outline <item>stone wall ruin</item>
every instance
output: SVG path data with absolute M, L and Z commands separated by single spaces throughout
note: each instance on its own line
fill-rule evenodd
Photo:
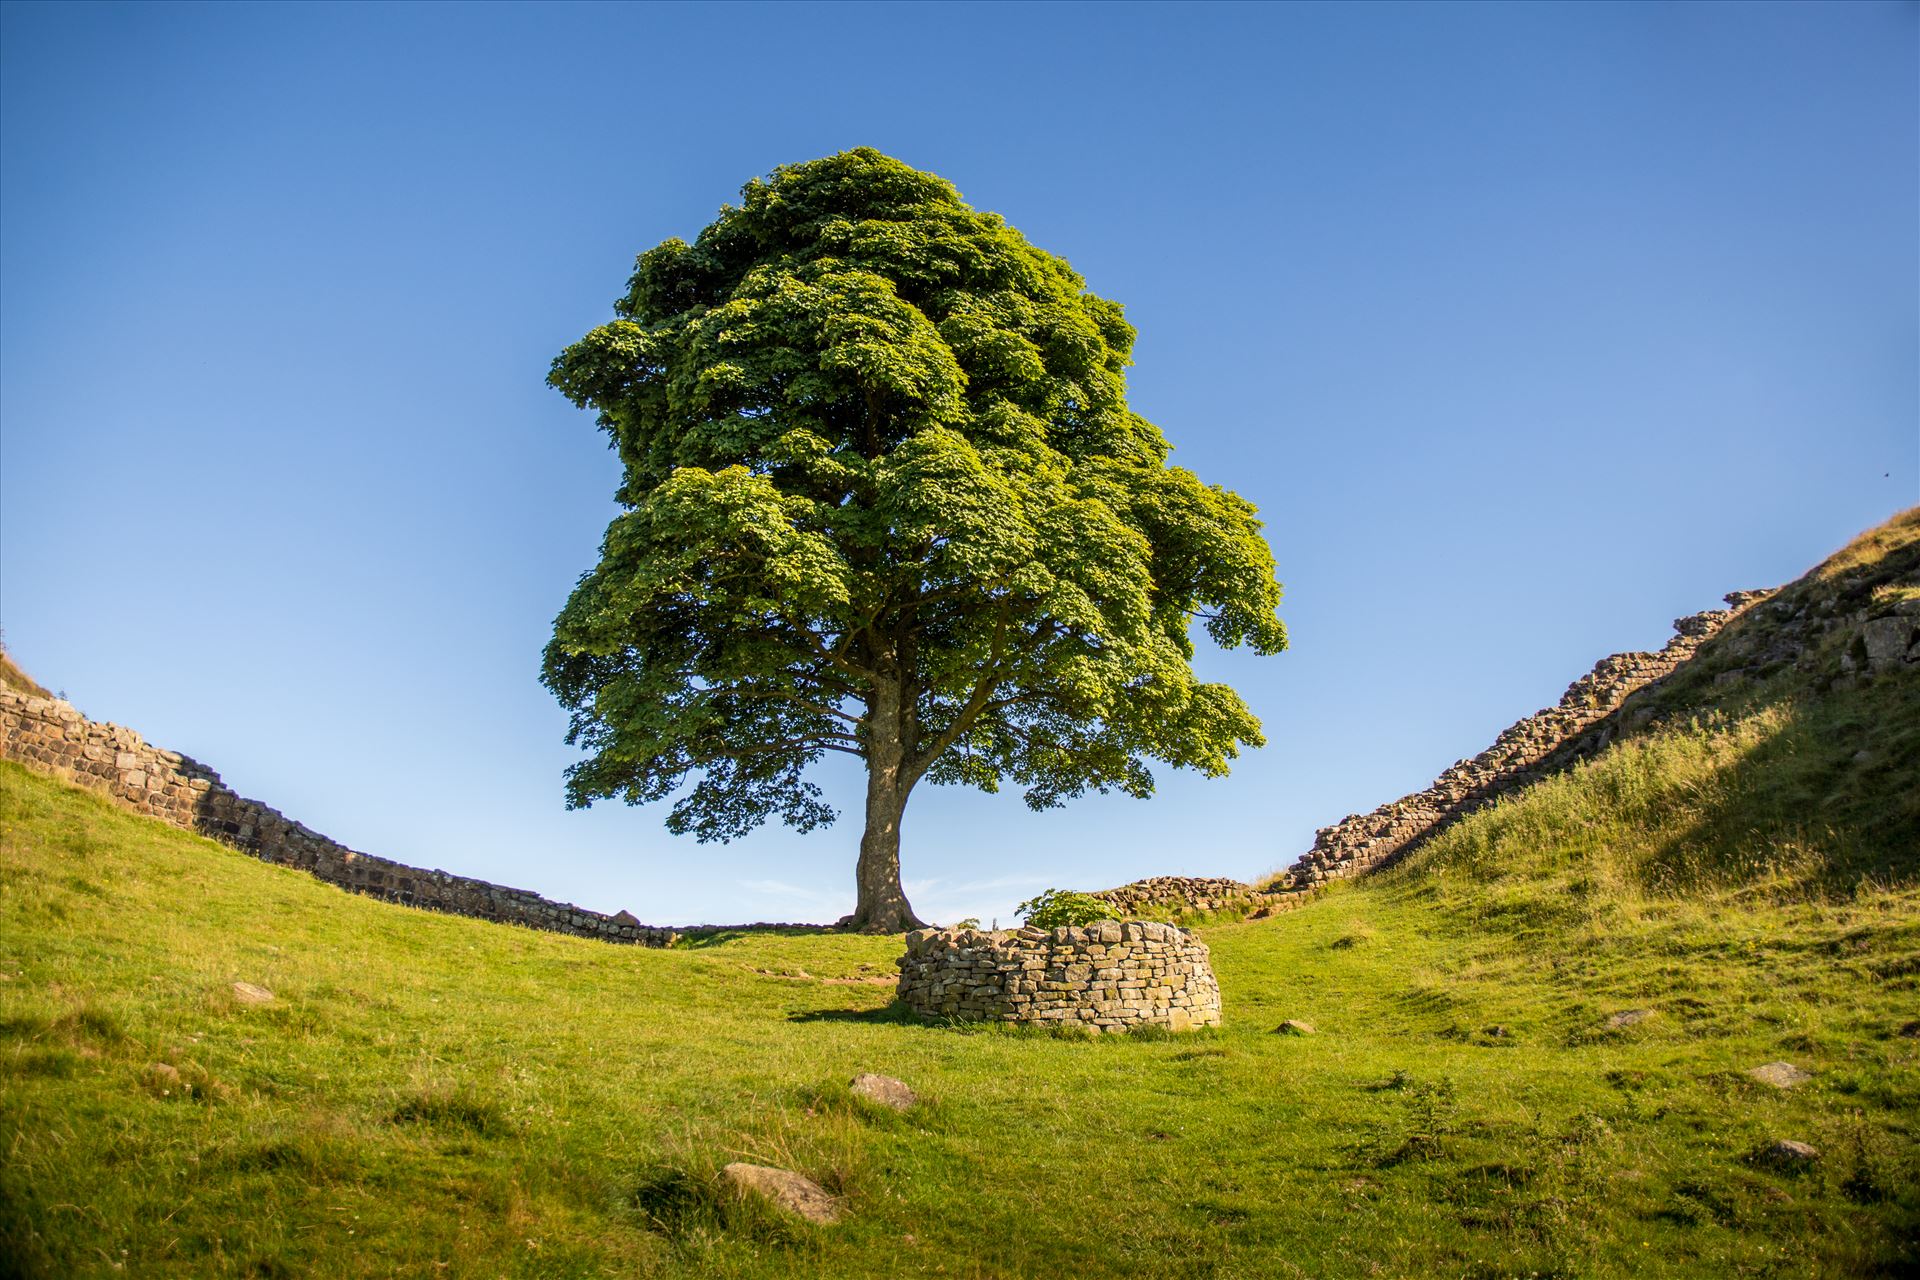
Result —
M 1306 890 L 1332 880 L 1355 876 L 1396 861 L 1463 817 L 1507 795 L 1599 753 L 1614 739 L 1614 717 L 1628 697 L 1671 676 L 1734 618 L 1775 592 L 1749 591 L 1727 595 L 1727 609 L 1706 611 L 1674 621 L 1675 634 L 1660 651 L 1611 654 L 1569 687 L 1557 704 L 1519 721 L 1502 732 L 1490 748 L 1445 770 L 1432 786 L 1318 831 L 1313 847 L 1266 888 Z
M 1082 926 L 984 932 L 971 929 L 922 930 L 908 933 L 897 991 L 899 998 L 920 1016 L 1086 1029 L 1094 1032 L 1117 1033 L 1148 1026 L 1184 1031 L 1221 1023 L 1220 993 L 1205 944 L 1184 930 L 1162 923 L 1103 921 Z
M 321 880 L 353 892 L 421 908 L 619 943 L 666 947 L 677 937 L 673 930 L 645 925 L 625 911 L 610 915 L 546 899 L 537 894 L 439 870 L 424 870 L 346 848 L 262 803 L 239 796 L 221 782 L 218 774 L 188 757 L 154 747 L 129 727 L 89 721 L 67 702 L 0 690 L 0 755 L 38 771 L 97 790 L 122 807 L 208 837 L 270 863 L 298 868 Z

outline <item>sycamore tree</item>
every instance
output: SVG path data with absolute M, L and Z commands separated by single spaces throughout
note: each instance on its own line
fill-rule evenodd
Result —
M 748 186 L 691 245 L 673 238 L 642 254 L 613 318 L 556 358 L 550 383 L 600 418 L 624 470 L 598 565 L 578 581 L 545 652 L 544 681 L 572 714 L 570 740 L 589 752 L 567 775 L 570 807 L 613 796 L 635 804 L 674 797 L 668 829 L 724 842 L 775 816 L 804 831 L 836 817 L 804 772 L 827 751 L 859 757 L 867 777 L 855 910 L 842 924 L 878 933 L 919 925 L 900 885 L 901 816 L 917 783 L 1017 786 L 1036 810 L 1094 790 L 1149 796 L 1152 760 L 1222 776 L 1240 748 L 1262 745 L 1259 722 L 1230 687 L 1196 679 L 1190 630 L 1197 618 L 1215 643 L 1273 654 L 1286 647 L 1273 561 L 1251 503 L 1169 463 L 1163 433 L 1127 408 L 1125 375 L 1135 334 L 1118 305 L 1094 295 L 1065 261 L 1035 247 L 996 214 L 975 211 L 948 182 L 865 148 L 778 170 Z

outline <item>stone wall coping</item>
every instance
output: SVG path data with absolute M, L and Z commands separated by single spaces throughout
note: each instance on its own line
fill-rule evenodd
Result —
M 1110 919 L 1093 922 L 1083 926 L 1058 926 L 1048 929 L 1030 927 L 992 931 L 969 928 L 931 928 L 909 932 L 905 939 L 908 955 L 951 948 L 968 947 L 1029 951 L 1038 947 L 1073 947 L 1127 943 L 1198 943 L 1190 932 L 1164 922 Z

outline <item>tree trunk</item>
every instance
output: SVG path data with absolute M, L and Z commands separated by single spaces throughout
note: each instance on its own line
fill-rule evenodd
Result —
M 856 871 L 857 901 L 855 912 L 840 923 L 849 930 L 871 933 L 894 933 L 925 926 L 915 915 L 900 884 L 900 823 L 913 779 L 907 775 L 905 734 L 909 714 L 904 704 L 904 691 L 897 681 L 881 680 L 869 705 L 867 744 L 868 786 L 864 829 Z

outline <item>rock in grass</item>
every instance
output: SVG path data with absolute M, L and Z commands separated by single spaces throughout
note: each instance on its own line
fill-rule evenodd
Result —
M 1604 1025 L 1607 1030 L 1620 1030 L 1637 1024 L 1656 1016 L 1657 1011 L 1650 1009 L 1634 1009 L 1615 1013 L 1607 1018 Z
M 794 1171 L 741 1162 L 727 1164 L 721 1171 L 722 1181 L 736 1190 L 761 1197 L 779 1208 L 816 1224 L 831 1224 L 837 1221 L 841 1212 L 840 1202 L 817 1183 Z
M 861 1073 L 853 1078 L 848 1087 L 854 1095 L 903 1113 L 918 1102 L 917 1094 L 907 1085 L 898 1079 L 871 1073 Z
M 274 1001 L 274 995 L 269 989 L 243 981 L 235 981 L 231 987 L 233 997 L 240 1003 L 250 1005 L 263 1005 Z
M 1275 1028 L 1275 1034 L 1298 1036 L 1312 1035 L 1316 1033 L 1315 1028 L 1310 1024 L 1297 1020 L 1287 1020 Z
M 182 1077 L 178 1069 L 170 1064 L 162 1063 L 153 1063 L 144 1071 L 144 1081 L 148 1088 L 158 1094 L 169 1095 L 182 1089 Z
M 1787 1062 L 1780 1061 L 1766 1064 L 1749 1069 L 1747 1075 L 1758 1082 L 1783 1090 L 1792 1089 L 1813 1078 L 1811 1074 Z
M 1818 1151 L 1808 1144 L 1796 1140 L 1780 1139 L 1755 1153 L 1754 1162 L 1785 1170 L 1797 1170 L 1809 1167 L 1820 1158 Z

